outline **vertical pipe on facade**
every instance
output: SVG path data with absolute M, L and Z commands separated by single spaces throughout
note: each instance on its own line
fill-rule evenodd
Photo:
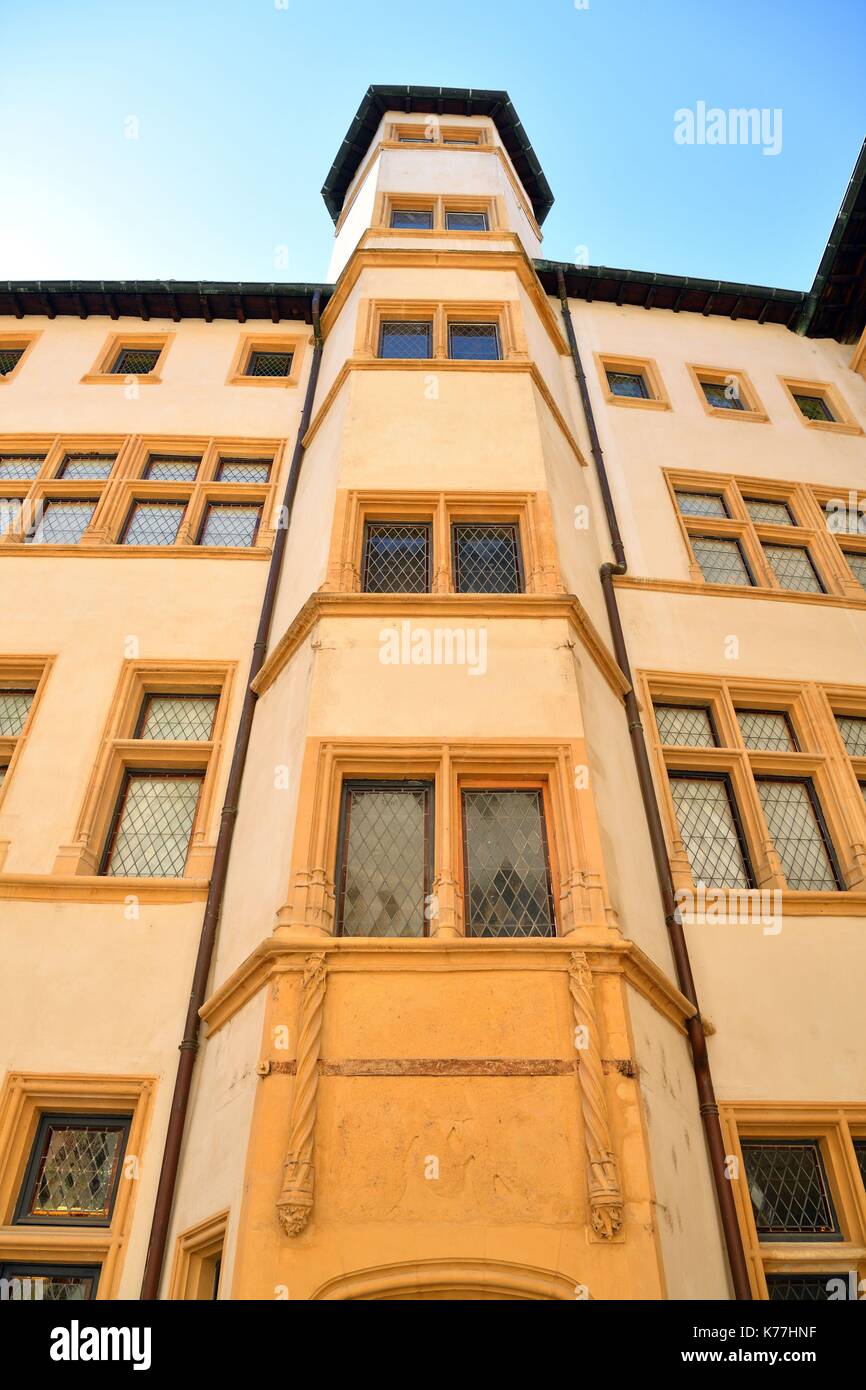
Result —
M 199 1047 L 200 1010 L 205 998 L 222 906 L 244 770 L 257 698 L 250 686 L 264 663 L 288 533 L 304 452 L 304 438 L 309 428 L 322 351 L 320 316 L 320 290 L 315 290 L 312 299 L 314 346 L 309 378 L 271 557 L 247 683 L 228 777 L 184 1029 L 164 1149 L 140 1299 L 149 1301 L 158 1297 L 196 1055 Z
M 591 449 L 616 563 L 601 565 L 600 576 L 616 659 L 628 683 L 624 704 L 643 806 L 647 821 L 656 872 L 680 990 L 693 1006 L 695 1013 L 686 1021 L 701 1114 L 709 1155 L 735 1297 L 742 1301 L 752 1300 L 748 1271 L 731 1183 L 727 1175 L 725 1147 L 713 1085 L 705 1035 L 686 940 L 676 902 L 664 833 L 656 795 L 612 577 L 627 573 L 627 561 L 569 306 L 564 272 L 556 270 L 561 311 L 590 440 Z

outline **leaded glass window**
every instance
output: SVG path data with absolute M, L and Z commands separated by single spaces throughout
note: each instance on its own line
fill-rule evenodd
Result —
M 32 480 L 36 478 L 44 461 L 44 455 L 6 455 L 0 457 L 0 481 L 17 480 Z
M 42 1116 L 15 1215 L 17 1224 L 72 1223 L 109 1225 L 130 1122 L 128 1116 L 103 1116 L 83 1117 L 77 1114 L 48 1114 Z
M 455 590 L 460 593 L 522 593 L 521 560 L 517 526 L 492 523 L 459 523 L 452 527 L 452 543 Z
M 431 209 L 421 210 L 400 209 L 394 208 L 391 215 L 391 229 L 412 230 L 433 230 L 433 213 Z
M 545 937 L 555 935 L 555 920 L 542 793 L 538 790 L 501 790 L 492 788 L 462 792 L 462 816 L 464 855 L 466 935 L 480 937 Z
M 111 374 L 126 375 L 147 375 L 154 370 L 161 355 L 161 349 L 140 349 L 122 348 L 116 357 L 113 365 L 110 369 Z
M 744 406 L 740 397 L 738 384 L 735 380 L 731 383 L 701 381 L 700 384 L 706 400 L 711 407 L 738 411 L 743 411 Z
M 821 593 L 825 591 L 806 548 L 772 544 L 764 542 L 763 547 L 765 556 L 782 588 L 794 592 L 804 592 Z
M 79 542 L 89 524 L 96 506 L 96 500 L 73 500 L 50 499 L 45 502 L 39 521 L 25 538 L 26 543 L 35 544 L 75 544 Z
M 380 332 L 379 357 L 386 359 L 416 359 L 423 360 L 432 358 L 432 323 L 427 321 L 398 321 L 382 321 Z
M 679 510 L 682 515 L 693 516 L 727 518 L 728 512 L 723 497 L 719 494 L 677 489 L 675 494 Z
M 705 536 L 690 536 L 692 548 L 706 582 L 741 587 L 750 587 L 753 583 L 741 546 L 737 539 Z
M 430 588 L 431 526 L 427 523 L 368 522 L 365 527 L 362 586 L 364 592 L 379 593 L 415 593 L 428 592 Z
M 90 1301 L 95 1299 L 101 1270 L 101 1265 L 63 1265 L 8 1262 L 0 1266 L 0 1279 L 8 1281 L 13 1290 L 9 1297 L 23 1301 Z
M 756 785 L 770 836 L 779 855 L 788 888 L 802 891 L 834 891 L 840 888 L 829 839 L 811 781 L 777 778 L 756 778 Z
M 261 514 L 261 506 L 257 504 L 243 504 L 213 503 L 207 507 L 198 543 L 203 546 L 226 547 L 252 547 L 257 535 Z
M 742 1142 L 742 1150 L 757 1232 L 761 1240 L 772 1240 L 794 1235 L 800 1238 L 839 1238 L 839 1231 L 818 1142 L 814 1140 L 800 1141 L 757 1139 Z
M 116 812 L 101 872 L 108 876 L 179 877 L 183 876 L 202 781 L 204 773 L 156 772 L 129 771 Z
M 675 746 L 710 747 L 719 746 L 709 709 L 705 707 L 669 705 L 657 705 L 654 709 L 660 740 L 664 745 Z
M 0 536 L 17 522 L 22 509 L 22 500 L 16 496 L 11 498 L 0 498 Z
M 735 802 L 728 778 L 724 776 L 697 775 L 672 771 L 669 775 L 671 792 L 680 833 L 689 861 L 694 882 L 710 888 L 751 888 L 753 882 Z
M 0 767 L 0 787 L 1 789 L 5 781 L 8 770 L 8 764 L 2 764 Z
M 293 353 L 284 351 L 253 351 L 250 355 L 245 374 L 250 377 L 285 378 L 290 377 L 293 360 Z
M 830 1272 L 818 1273 L 766 1274 L 769 1301 L 788 1302 L 831 1301 L 831 1292 L 838 1299 L 837 1291 L 840 1279 L 847 1285 L 849 1278 L 848 1273 Z
M 866 1187 L 866 1138 L 857 1138 L 853 1142 L 855 1153 L 861 1178 Z
M 266 484 L 269 479 L 272 463 L 270 459 L 235 458 L 224 457 L 220 459 L 215 479 L 220 482 L 235 483 Z
M 21 732 L 26 721 L 34 697 L 35 691 L 4 688 L 0 690 L 0 736 L 11 737 L 17 737 Z
M 433 854 L 433 786 L 428 783 L 394 781 L 385 783 L 355 782 L 344 784 L 336 879 L 337 891 L 337 932 L 349 936 L 390 937 L 421 937 L 426 933 L 427 901 L 431 889 Z
M 835 417 L 823 396 L 794 393 L 794 399 L 801 412 L 808 420 L 834 422 Z
M 147 480 L 173 482 L 191 482 L 195 481 L 201 460 L 199 456 L 161 455 L 150 455 L 143 475 Z
M 860 552 L 844 551 L 845 558 L 854 577 L 865 590 L 866 588 L 866 552 Z
M 449 357 L 454 360 L 498 360 L 501 356 L 498 326 L 494 323 L 484 323 L 469 322 L 465 323 L 449 323 L 448 330 Z
M 149 694 L 145 698 L 139 720 L 136 736 L 140 738 L 165 741 L 207 741 L 211 739 L 218 700 L 217 695 Z
M 58 475 L 67 481 L 80 480 L 104 480 L 108 478 L 116 460 L 116 456 L 94 453 L 73 453 L 66 455 Z
M 783 526 L 792 526 L 796 524 L 787 503 L 772 499 L 752 498 L 746 497 L 743 502 L 752 521 L 757 524 Z
M 645 377 L 642 372 L 626 372 L 607 369 L 606 374 L 610 391 L 614 396 L 641 399 L 650 399 L 650 394 Z
M 445 213 L 446 229 L 450 231 L 488 231 L 488 221 L 487 214 L 482 211 L 470 211 L 450 210 Z
M 4 376 L 10 374 L 14 369 L 23 356 L 24 348 L 0 348 L 0 376 Z
M 862 717 L 838 714 L 835 716 L 838 729 L 847 752 L 851 757 L 866 757 L 866 718 Z
M 122 535 L 122 544 L 127 545 L 158 546 L 174 545 L 186 508 L 186 502 L 139 501 L 134 504 Z
M 789 718 L 784 712 L 774 711 L 745 710 L 741 709 L 736 711 L 742 736 L 747 748 L 756 751 L 762 750 L 786 752 L 797 751 L 797 744 Z

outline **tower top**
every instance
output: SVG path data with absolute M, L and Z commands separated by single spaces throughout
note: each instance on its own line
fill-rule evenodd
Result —
M 485 116 L 492 120 L 530 201 L 538 224 L 542 224 L 555 200 L 537 157 L 507 92 L 464 88 L 442 88 L 419 86 L 372 85 L 368 89 L 348 130 L 322 189 L 322 195 L 333 220 L 337 223 L 347 190 L 371 144 L 384 114 L 389 111 L 429 114 L 439 116 Z

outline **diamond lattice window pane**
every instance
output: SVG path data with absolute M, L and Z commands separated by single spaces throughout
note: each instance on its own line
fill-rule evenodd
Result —
M 45 503 L 41 517 L 34 529 L 25 539 L 28 544 L 74 544 L 78 542 L 89 524 L 96 506 L 95 500 L 68 501 L 64 500 L 50 500 Z
M 116 456 L 92 453 L 67 454 L 61 468 L 59 476 L 68 481 L 79 480 L 103 480 L 108 478 L 116 460 Z
M 866 552 L 855 552 L 845 551 L 845 557 L 854 577 L 865 590 L 866 588 Z
M 344 793 L 344 819 L 343 846 L 337 875 L 338 929 L 343 935 L 381 937 L 419 937 L 424 935 L 425 902 L 428 891 L 431 825 L 431 787 L 396 783 L 386 787 L 349 786 Z
M 161 546 L 174 544 L 186 507 L 185 502 L 139 502 L 134 505 L 122 539 L 123 545 Z
M 694 516 L 727 518 L 728 514 L 723 498 L 718 494 L 689 491 L 677 489 L 675 493 L 680 514 Z
M 105 873 L 109 876 L 175 877 L 183 875 L 203 775 L 135 774 L 130 774 L 116 824 L 116 828 Z
M 811 786 L 807 781 L 759 779 L 756 783 L 769 834 L 779 855 L 788 887 L 800 891 L 833 891 L 839 889 L 828 847 L 828 842 L 820 819 Z
M 365 532 L 363 576 L 363 591 L 376 593 L 428 592 L 430 585 L 430 526 L 425 524 L 405 523 L 368 523 Z
M 117 356 L 111 369 L 111 374 L 128 375 L 146 375 L 152 372 L 155 368 L 160 356 L 160 349 L 122 349 Z
M 488 937 L 553 936 L 555 928 L 541 792 L 530 790 L 465 791 L 462 796 L 466 889 L 466 935 Z
M 379 357 L 391 359 L 429 359 L 432 355 L 432 322 L 387 321 L 381 324 Z
M 0 481 L 13 480 L 31 480 L 36 478 L 44 460 L 44 456 L 32 455 L 5 455 L 0 458 Z
M 446 229 L 450 231 L 488 231 L 488 223 L 487 214 L 482 211 L 463 211 L 454 210 L 446 212 Z
M 6 349 L 0 349 L 0 376 L 4 376 L 12 372 L 15 367 L 22 358 L 24 350 L 23 348 L 8 348 Z
M 8 765 L 0 765 L 0 787 L 1 789 L 5 781 L 8 770 Z
M 836 1299 L 840 1280 L 848 1284 L 848 1273 L 826 1273 L 770 1274 L 766 1275 L 769 1301 L 786 1302 L 830 1301 L 832 1291 Z
M 90 1219 L 109 1220 L 118 1170 L 125 1143 L 126 1121 L 73 1123 L 67 1118 L 47 1118 L 43 1123 L 38 1141 L 41 1145 L 38 1167 L 26 1211 L 26 1216 L 53 1219 Z
M 643 373 L 620 372 L 607 369 L 607 378 L 610 390 L 613 395 L 626 398 L 649 399 L 649 391 Z
M 710 888 L 750 888 L 752 880 L 738 831 L 732 794 L 726 778 L 697 777 L 670 772 L 670 787 L 680 833 L 689 861 L 694 882 Z
M 204 523 L 199 539 L 199 544 L 203 546 L 226 547 L 251 547 L 255 542 L 261 514 L 261 507 L 257 505 L 237 504 L 210 504 L 207 509 Z
M 825 1236 L 837 1233 L 838 1229 L 818 1143 L 814 1141 L 794 1142 L 757 1140 L 743 1142 L 742 1149 L 757 1231 L 760 1239 L 771 1239 L 780 1235 Z
M 286 378 L 290 376 L 293 362 L 293 353 L 289 352 L 269 351 L 253 351 L 250 356 L 246 374 L 251 377 Z
M 854 1140 L 854 1147 L 861 1179 L 866 1187 L 866 1138 Z
M 794 398 L 801 412 L 807 419 L 821 421 L 834 421 L 835 417 L 825 399 L 820 396 L 795 393 Z
M 199 457 L 187 456 L 163 456 L 151 455 L 144 471 L 144 477 L 149 480 L 179 482 L 191 482 L 195 480 L 201 461 Z
M 736 539 L 728 538 L 691 536 L 691 542 L 695 556 L 705 579 L 709 583 L 745 587 L 751 586 L 753 582 L 740 546 Z
M 786 503 L 770 499 L 750 498 L 744 498 L 744 503 L 751 520 L 757 524 L 784 526 L 792 526 L 796 524 L 789 508 Z
M 836 714 L 836 721 L 842 740 L 849 755 L 853 757 L 866 757 L 866 718 L 862 717 Z
M 522 593 L 520 553 L 517 526 L 481 523 L 455 524 L 452 532 L 455 591 L 462 593 Z
M 451 323 L 448 328 L 449 358 L 456 360 L 498 360 L 501 356 L 498 326 L 494 323 Z
M 140 723 L 139 738 L 166 741 L 207 741 L 211 738 L 218 699 L 215 695 L 154 695 L 146 696 Z
M 24 1301 L 90 1301 L 95 1299 L 101 1266 L 68 1266 L 36 1264 L 8 1264 L 0 1265 L 0 1278 L 16 1282 L 18 1292 L 13 1296 Z
M 433 215 L 432 210 L 420 210 L 398 209 L 392 210 L 391 225 L 392 229 L 411 230 L 433 230 Z
M 797 744 L 788 718 L 784 712 L 769 711 L 737 710 L 737 716 L 739 725 L 746 747 L 752 750 L 786 751 L 797 751 Z
M 271 460 L 267 459 L 221 458 L 216 476 L 218 481 L 229 483 L 242 483 L 267 484 L 270 475 Z
M 28 714 L 35 694 L 34 690 L 21 690 L 1 689 L 0 694 L 0 736 L 17 737 L 21 732 Z
M 740 396 L 738 384 L 735 379 L 730 383 L 701 381 L 701 387 L 708 404 L 715 408 L 741 411 L 745 408 Z
M 806 548 L 770 544 L 765 542 L 763 546 L 764 553 L 782 588 L 790 591 L 801 592 L 823 593 L 824 589 Z
M 21 513 L 23 504 L 21 499 L 17 497 L 10 498 L 0 498 L 0 535 L 4 534 L 9 528 L 15 525 Z
M 666 705 L 655 705 L 654 710 L 661 741 L 664 745 L 702 747 L 713 747 L 718 745 L 709 711 L 706 707 L 690 707 Z

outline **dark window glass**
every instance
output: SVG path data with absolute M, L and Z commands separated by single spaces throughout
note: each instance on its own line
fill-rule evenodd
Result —
M 663 744 L 669 746 L 718 747 L 718 742 L 709 709 L 705 707 L 690 707 L 674 705 L 655 705 L 654 710 L 660 738 Z
M 792 592 L 802 592 L 821 593 L 825 591 L 806 548 L 772 544 L 764 541 L 763 546 L 764 553 L 781 587 Z
M 139 501 L 133 505 L 122 534 L 121 543 L 125 545 L 166 546 L 174 544 L 186 507 L 186 502 Z
M 446 212 L 445 220 L 447 231 L 488 231 L 488 218 L 486 213 L 482 211 L 467 211 L 451 210 Z
M 253 351 L 250 355 L 245 375 L 252 377 L 285 378 L 289 376 L 292 368 L 293 356 L 292 352 L 276 351 Z
M 710 888 L 733 888 L 748 889 L 754 885 L 732 791 L 727 776 L 694 775 L 686 772 L 670 771 L 669 775 L 672 796 L 680 832 L 689 861 L 694 882 Z
M 165 741 L 209 741 L 212 735 L 218 700 L 217 695 L 148 694 L 145 698 L 139 718 L 136 734 L 137 738 Z
M 8 1262 L 0 1265 L 0 1280 L 8 1281 L 10 1289 L 8 1298 L 24 1301 L 90 1301 L 95 1299 L 101 1269 L 100 1265 L 79 1265 L 41 1264 L 26 1262 Z
M 426 934 L 427 899 L 431 890 L 433 855 L 433 784 L 395 781 L 388 783 L 356 782 L 344 784 L 336 877 L 338 934 L 377 937 L 419 937 Z
M 23 348 L 8 348 L 4 349 L 0 348 L 0 376 L 5 376 L 12 372 L 15 367 L 22 358 L 24 350 Z
M 0 690 L 0 736 L 17 737 L 21 732 L 25 723 L 36 691 L 4 688 Z
M 95 453 L 75 453 L 66 455 L 58 475 L 66 480 L 103 480 L 108 478 L 116 460 L 116 455 L 103 455 Z
M 695 557 L 700 567 L 706 582 L 741 587 L 750 587 L 753 581 L 740 545 L 736 539 L 691 535 L 690 539 Z
M 804 891 L 839 891 L 842 885 L 831 844 L 811 781 L 793 779 L 756 777 L 756 785 L 770 836 L 779 855 L 788 888 Z
M 146 375 L 152 372 L 155 368 L 160 356 L 160 349 L 128 349 L 124 348 L 118 353 L 110 370 L 111 374 L 130 375 Z
M 106 1225 L 110 1223 L 130 1121 L 128 1116 L 82 1116 L 78 1114 L 44 1114 L 40 1121 L 15 1213 L 15 1224 L 62 1224 Z
M 261 506 L 257 504 L 245 504 L 213 503 L 208 505 L 197 543 L 203 546 L 251 548 L 255 542 L 261 517 Z
M 498 327 L 495 323 L 473 323 L 451 323 L 448 328 L 449 348 L 449 358 L 456 360 L 498 360 L 501 356 Z
M 365 592 L 390 593 L 428 592 L 430 588 L 430 552 L 431 526 L 424 523 L 368 522 L 365 531 L 362 587 Z
M 861 1178 L 866 1187 L 866 1138 L 859 1138 L 854 1140 L 854 1147 Z
M 396 359 L 429 359 L 432 355 L 432 322 L 386 321 L 381 323 L 379 358 Z
M 149 480 L 177 482 L 191 482 L 195 480 L 201 460 L 198 456 L 151 455 L 144 471 L 144 477 Z
M 850 1287 L 850 1275 L 846 1272 L 823 1272 L 825 1273 L 767 1274 L 767 1281 L 769 1301 L 786 1302 L 833 1301 L 840 1300 L 840 1287 Z
M 737 718 L 746 747 L 751 750 L 786 751 L 798 751 L 798 745 L 787 713 L 775 711 L 737 710 Z
M 78 500 L 49 499 L 45 502 L 40 519 L 25 538 L 25 542 L 31 544 L 75 544 L 80 540 L 90 522 L 96 506 L 96 499 Z
M 203 773 L 129 771 L 127 775 L 115 814 L 101 872 L 108 876 L 159 877 L 182 877 L 184 870 L 203 777 Z
M 701 386 L 708 404 L 715 408 L 739 411 L 743 410 L 744 406 L 740 398 L 738 383 L 734 380 L 731 384 L 701 381 Z
M 216 475 L 218 481 L 229 483 L 239 483 L 266 484 L 269 479 L 272 463 L 269 459 L 226 458 L 220 459 Z
M 808 419 L 822 421 L 834 421 L 835 417 L 823 396 L 794 393 L 794 399 L 803 415 Z
M 391 216 L 391 229 L 418 230 L 433 230 L 433 215 L 432 210 L 414 210 L 393 208 Z
M 743 1156 L 757 1231 L 760 1239 L 771 1240 L 794 1235 L 800 1238 L 841 1238 L 834 1211 L 818 1142 L 757 1139 L 742 1142 Z
M 460 593 L 522 593 L 522 569 L 517 525 L 490 523 L 458 523 L 452 527 L 452 542 L 455 590 Z
M 610 390 L 613 395 L 621 397 L 648 399 L 650 395 L 644 373 L 636 372 L 624 372 L 607 370 L 607 377 Z
M 464 852 L 466 935 L 488 937 L 555 936 L 555 921 L 542 794 L 537 790 L 484 790 L 462 792 Z

